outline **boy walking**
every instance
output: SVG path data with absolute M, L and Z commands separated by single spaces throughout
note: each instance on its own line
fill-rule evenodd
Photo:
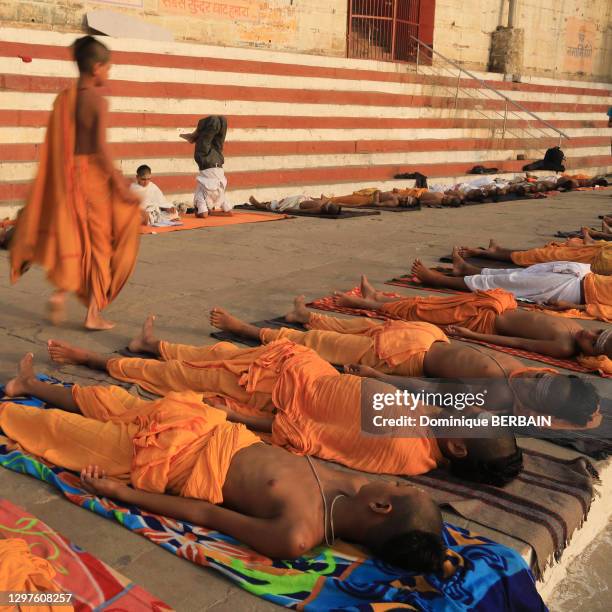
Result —
M 11 246 L 11 280 L 15 283 L 34 262 L 46 269 L 48 279 L 57 289 L 49 301 L 50 318 L 57 325 L 64 317 L 66 292 L 74 292 L 87 308 L 85 327 L 92 330 L 110 329 L 115 325 L 101 316 L 101 311 L 117 296 L 133 270 L 138 252 L 140 215 L 138 198 L 129 191 L 122 175 L 113 165 L 106 140 L 107 104 L 99 90 L 107 83 L 110 66 L 110 50 L 91 35 L 76 40 L 72 47 L 74 59 L 79 67 L 79 81 L 58 95 L 54 103 L 41 153 L 38 172 L 28 202 L 19 216 Z

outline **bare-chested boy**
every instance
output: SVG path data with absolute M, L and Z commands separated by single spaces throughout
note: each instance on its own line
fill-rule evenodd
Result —
M 369 376 L 376 370 L 378 377 L 392 384 L 405 376 L 444 379 L 476 379 L 491 378 L 500 379 L 495 388 L 494 405 L 486 406 L 491 410 L 520 413 L 523 408 L 540 413 L 549 414 L 581 426 L 586 425 L 599 408 L 599 397 L 593 385 L 575 376 L 564 376 L 549 368 L 526 368 L 516 357 L 489 349 L 450 340 L 435 326 L 428 323 L 396 321 L 378 323 L 368 319 L 361 319 L 358 326 L 333 317 L 315 316 L 318 321 L 315 329 L 304 332 L 289 328 L 271 329 L 256 327 L 234 317 L 222 309 L 216 308 L 211 311 L 211 322 L 215 327 L 266 343 L 283 338 L 311 348 L 330 363 L 349 366 L 346 371 L 355 374 Z M 544 399 L 528 392 L 532 385 L 524 385 L 517 381 L 534 377 L 550 383 L 550 394 Z M 289 318 L 294 321 L 306 318 L 305 313 L 294 311 Z
M 115 325 L 102 317 L 101 312 L 117 295 L 127 281 L 135 265 L 138 250 L 140 215 L 137 197 L 130 192 L 121 173 L 114 168 L 106 140 L 107 104 L 100 92 L 108 80 L 110 65 L 110 50 L 92 36 L 84 36 L 73 43 L 73 54 L 79 70 L 79 78 L 75 85 L 61 92 L 55 101 L 40 159 L 39 169 L 29 201 L 19 216 L 11 247 L 11 278 L 14 283 L 34 262 L 47 269 L 47 278 L 58 288 L 49 302 L 51 320 L 56 324 L 64 318 L 65 299 L 68 292 L 74 292 L 87 307 L 85 328 L 102 331 Z
M 403 569 L 427 572 L 440 570 L 445 555 L 441 537 L 442 520 L 438 507 L 424 491 L 403 484 L 374 482 L 364 476 L 335 470 L 262 441 L 242 425 L 228 422 L 224 413 L 201 402 L 201 395 L 177 394 L 148 403 L 117 387 L 64 387 L 42 383 L 35 378 L 31 353 L 22 360 L 18 376 L 5 386 L 8 396 L 33 395 L 58 408 L 46 410 L 5 402 L 0 405 L 0 426 L 3 432 L 28 452 L 41 456 L 67 469 L 81 470 L 81 481 L 88 491 L 158 514 L 227 533 L 266 556 L 284 559 L 299 557 L 321 543 L 333 544 L 335 537 L 366 545 L 380 559 Z
M 428 322 L 440 326 L 450 334 L 561 358 L 567 358 L 582 355 L 589 357 L 604 355 L 612 359 L 612 334 L 604 328 L 596 329 L 587 329 L 573 320 L 518 308 L 513 297 L 502 290 L 495 290 L 473 293 L 468 296 L 428 297 L 391 297 L 375 289 L 363 275 L 361 281 L 361 297 L 343 293 L 336 293 L 339 306 L 347 308 L 365 309 L 380 313 L 384 317 L 403 320 Z M 302 323 L 312 329 L 319 329 L 321 315 L 311 313 L 306 309 L 303 299 L 297 298 L 294 311 L 287 320 Z

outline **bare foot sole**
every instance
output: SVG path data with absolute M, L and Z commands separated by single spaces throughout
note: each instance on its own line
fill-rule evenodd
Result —
M 65 303 L 66 299 L 64 295 L 53 294 L 48 300 L 47 305 L 48 316 L 51 323 L 55 326 L 62 324 L 66 318 L 66 314 Z
M 35 377 L 33 366 L 33 353 L 27 353 L 21 360 L 18 367 L 17 376 L 8 382 L 5 387 L 5 394 L 9 397 L 16 397 L 28 394 L 29 384 Z
M 309 322 L 310 318 L 310 313 L 305 305 L 305 298 L 302 294 L 294 299 L 294 306 L 293 310 L 287 313 L 284 318 L 287 322 L 291 322 L 305 324 Z
M 132 339 L 128 345 L 129 350 L 134 353 L 144 353 L 148 352 L 152 344 L 155 344 L 156 340 L 154 336 L 154 329 L 155 315 L 149 314 L 146 319 L 139 335 Z
M 47 343 L 48 352 L 51 359 L 56 363 L 63 364 L 82 365 L 87 363 L 90 354 L 86 350 L 79 349 L 61 341 L 49 340 Z
M 239 318 L 235 317 L 222 308 L 214 307 L 210 312 L 210 321 L 211 325 L 221 330 L 239 333 L 244 328 L 244 324 Z

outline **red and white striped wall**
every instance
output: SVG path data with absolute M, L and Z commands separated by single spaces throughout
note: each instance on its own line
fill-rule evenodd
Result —
M 517 172 L 527 162 L 515 160 L 519 152 L 532 159 L 557 141 L 551 137 L 532 138 L 520 128 L 529 117 L 522 113 L 508 121 L 506 139 L 500 137 L 504 104 L 501 99 L 482 99 L 473 81 L 465 80 L 455 100 L 456 78 L 409 72 L 405 65 L 180 43 L 163 43 L 139 40 L 105 39 L 114 52 L 108 95 L 111 107 L 109 138 L 117 162 L 129 177 L 142 162 L 152 166 L 155 181 L 171 199 L 189 201 L 196 170 L 190 145 L 177 137 L 182 131 L 191 130 L 200 117 L 210 114 L 226 114 L 229 124 L 225 165 L 234 202 L 245 201 L 252 192 L 262 199 L 296 193 L 340 194 L 370 185 L 394 186 L 394 173 L 418 171 L 441 182 L 457 182 L 475 164 L 495 166 L 505 173 Z M 54 96 L 77 75 L 67 48 L 77 35 L 22 29 L 0 30 L 0 215 L 23 204 L 36 169 L 38 151 Z M 612 168 L 611 142 L 612 129 L 607 128 L 606 112 L 612 103 L 612 85 L 533 78 L 522 84 L 504 82 L 499 75 L 487 74 L 479 76 L 572 137 L 563 144 L 572 171 L 604 173 Z

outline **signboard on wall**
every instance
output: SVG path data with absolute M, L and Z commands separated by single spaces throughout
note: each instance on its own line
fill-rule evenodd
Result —
M 572 17 L 567 20 L 565 53 L 564 60 L 564 67 L 565 71 L 574 73 L 579 72 L 587 74 L 592 72 L 595 49 L 596 33 L 596 27 L 593 22 L 584 20 L 579 18 Z

